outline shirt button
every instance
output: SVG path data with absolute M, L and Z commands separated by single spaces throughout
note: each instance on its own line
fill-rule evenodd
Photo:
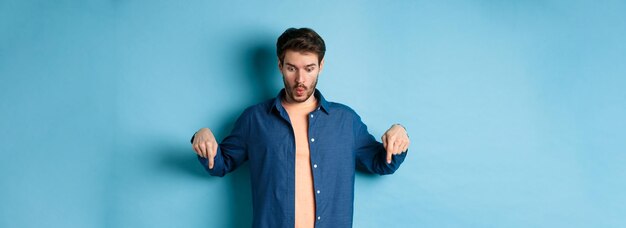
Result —
M 318 215 L 317 220 L 321 220 L 321 217 L 319 216 Z
M 317 190 L 317 194 L 320 194 L 320 190 Z
M 313 167 L 316 168 L 317 168 L 317 164 L 314 164 Z
M 312 118 L 315 116 L 312 114 L 309 116 Z
M 316 140 L 313 138 L 311 138 L 311 142 L 314 142 Z

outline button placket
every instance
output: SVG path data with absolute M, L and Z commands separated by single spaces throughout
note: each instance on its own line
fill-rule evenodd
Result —
M 313 132 L 315 132 L 314 127 L 316 120 L 314 112 L 309 113 L 310 120 L 309 125 L 310 141 L 311 161 L 313 169 L 317 170 L 318 166 L 316 162 L 317 158 L 316 160 L 315 148 L 314 144 L 316 140 Z M 316 171 L 313 172 L 314 184 L 314 188 L 319 190 L 315 190 L 316 194 L 318 195 L 321 193 L 317 186 L 319 175 L 320 174 Z M 318 204 L 319 206 L 320 200 L 318 197 L 315 197 L 316 204 Z M 316 219 L 318 222 L 321 220 L 321 216 L 317 216 Z M 318 214 L 320 209 L 316 207 L 316 214 Z M 319 106 L 316 110 L 320 110 Z

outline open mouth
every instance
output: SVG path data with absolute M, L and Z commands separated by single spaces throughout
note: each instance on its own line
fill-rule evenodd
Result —
M 295 90 L 296 95 L 299 96 L 303 96 L 306 91 L 306 88 L 302 87 L 296 87 Z

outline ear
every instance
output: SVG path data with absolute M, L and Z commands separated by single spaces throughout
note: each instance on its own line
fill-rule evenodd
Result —
M 279 71 L 282 71 L 282 64 L 279 58 L 277 62 L 278 62 L 278 65 Z
M 319 72 L 321 73 L 323 69 L 324 64 L 324 60 L 323 58 L 320 62 L 319 70 L 320 68 Z

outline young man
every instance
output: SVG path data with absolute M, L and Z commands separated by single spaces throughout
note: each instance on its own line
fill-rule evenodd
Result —
M 203 166 L 212 176 L 223 176 L 249 160 L 250 166 L 253 207 L 253 227 L 263 228 L 324 227 L 352 227 L 355 167 L 359 166 L 366 171 L 382 175 L 394 173 L 404 160 L 409 144 L 409 140 L 406 130 L 398 124 L 392 125 L 381 138 L 382 144 L 376 141 L 358 115 L 349 106 L 327 101 L 316 87 L 318 77 L 324 66 L 325 45 L 323 39 L 310 28 L 289 28 L 279 37 L 277 43 L 278 66 L 282 74 L 285 88 L 280 91 L 277 97 L 246 109 L 238 119 L 231 133 L 219 145 L 209 128 L 201 128 L 191 139 L 194 150 Z

